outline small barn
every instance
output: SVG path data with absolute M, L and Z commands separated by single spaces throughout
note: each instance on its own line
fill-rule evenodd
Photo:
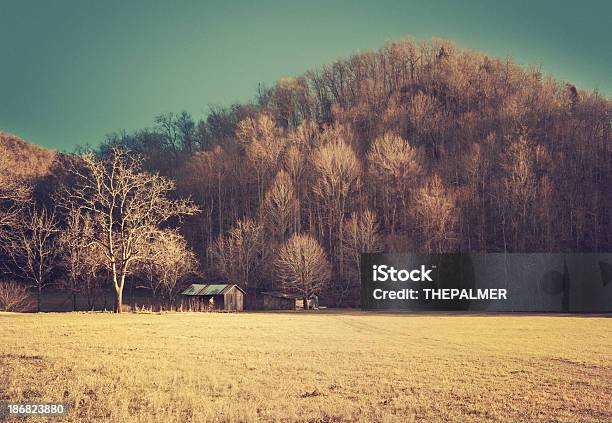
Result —
M 189 306 L 198 310 L 237 311 L 242 311 L 244 308 L 244 301 L 245 291 L 236 284 L 193 284 L 181 293 L 184 299 L 187 300 Z
M 303 308 L 303 298 L 299 296 L 281 292 L 271 291 L 255 291 L 249 292 L 245 295 L 245 310 L 297 310 Z M 314 295 L 309 300 L 309 304 L 310 308 L 315 308 L 315 304 L 318 305 L 318 301 Z

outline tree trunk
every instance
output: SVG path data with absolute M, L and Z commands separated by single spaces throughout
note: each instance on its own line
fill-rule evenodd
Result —
M 309 309 L 309 305 L 307 296 L 304 296 L 304 300 L 303 298 L 304 304 L 304 310 L 308 310 Z
M 42 286 L 40 285 L 38 285 L 37 290 L 37 312 L 40 312 L 41 310 L 41 294 Z
M 134 310 L 135 308 L 136 301 L 135 298 L 135 281 L 132 281 L 131 286 L 131 309 Z
M 77 283 L 75 278 L 73 277 L 70 278 L 71 283 L 72 303 L 73 311 L 76 311 L 77 306 L 76 302 L 77 302 L 76 298 L 77 290 Z
M 121 313 L 122 311 L 122 299 L 123 289 L 121 288 L 117 288 L 116 291 L 116 298 L 115 309 L 115 313 Z

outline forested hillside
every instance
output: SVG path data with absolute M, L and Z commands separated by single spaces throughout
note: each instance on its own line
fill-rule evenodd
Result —
M 441 253 L 459 251 L 491 252 L 612 251 L 612 183 L 611 102 L 604 94 L 579 90 L 573 85 L 546 77 L 537 68 L 520 66 L 507 59 L 496 59 L 477 52 L 459 50 L 447 41 L 416 42 L 405 40 L 390 42 L 377 52 L 363 52 L 267 87 L 261 86 L 253 103 L 211 108 L 209 115 L 197 122 L 187 112 L 157 116 L 152 127 L 133 133 L 112 134 L 100 147 L 101 156 L 120 145 L 143 156 L 145 168 L 176 180 L 179 196 L 190 196 L 202 212 L 186 219 L 181 231 L 201 261 L 203 272 L 211 280 L 228 279 L 247 287 L 279 288 L 273 261 L 284 243 L 295 233 L 307 233 L 321 245 L 331 265 L 331 283 L 325 291 L 330 304 L 357 304 L 359 253 L 369 251 Z
M 14 135 L 0 131 L 0 177 L 24 177 L 29 178 L 47 175 L 55 158 L 55 153 L 44 148 L 29 143 Z

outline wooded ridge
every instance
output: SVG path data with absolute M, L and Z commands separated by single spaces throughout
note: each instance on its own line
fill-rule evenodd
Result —
M 207 117 L 197 121 L 187 112 L 160 114 L 151 128 L 109 135 L 87 160 L 113 160 L 121 150 L 138 157 L 136 172 L 159 174 L 170 199 L 191 198 L 183 219 L 169 216 L 156 222 L 156 228 L 186 239 L 185 249 L 196 253 L 198 271 L 211 281 L 227 280 L 249 289 L 319 292 L 329 305 L 357 305 L 359 290 L 359 256 L 361 252 L 413 252 L 436 253 L 463 251 L 492 252 L 612 252 L 612 158 L 610 99 L 595 91 L 585 91 L 543 75 L 539 68 L 520 66 L 509 59 L 492 58 L 482 53 L 457 49 L 450 41 L 436 40 L 420 43 L 407 39 L 387 43 L 381 50 L 360 53 L 266 87 L 262 85 L 252 103 L 211 108 Z M 82 159 L 72 154 L 57 154 L 48 173 L 41 170 L 32 187 L 37 209 L 57 209 L 61 190 L 79 185 L 74 172 L 68 171 L 83 165 Z M 68 213 L 65 208 L 54 216 L 58 228 L 69 227 Z M 130 279 L 149 280 L 140 268 L 124 273 Z M 295 263 L 300 253 L 312 261 Z M 13 166 L 5 161 L 3 171 Z

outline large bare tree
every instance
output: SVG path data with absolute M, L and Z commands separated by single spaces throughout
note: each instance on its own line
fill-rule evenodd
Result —
M 276 274 L 284 289 L 301 295 L 304 299 L 304 307 L 308 308 L 308 300 L 313 295 L 318 294 L 329 285 L 331 274 L 331 267 L 323 249 L 315 239 L 306 234 L 295 234 L 281 247 L 277 254 L 274 264 Z
M 63 196 L 64 205 L 69 208 L 75 208 L 92 220 L 93 229 L 90 241 L 100 247 L 104 253 L 105 265 L 109 271 L 116 294 L 115 312 L 121 312 L 123 291 L 127 275 L 133 270 L 134 266 L 145 258 L 145 244 L 153 232 L 159 230 L 160 226 L 171 219 L 198 213 L 198 208 L 189 200 L 183 199 L 175 200 L 168 196 L 174 189 L 174 182 L 162 176 L 141 171 L 142 158 L 123 149 L 112 147 L 107 157 L 99 158 L 90 153 L 83 154 L 80 166 L 74 166 L 71 170 L 76 176 L 75 185 L 66 189 Z

